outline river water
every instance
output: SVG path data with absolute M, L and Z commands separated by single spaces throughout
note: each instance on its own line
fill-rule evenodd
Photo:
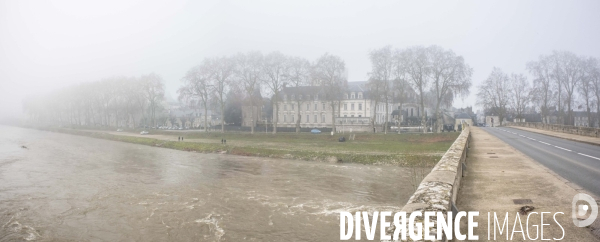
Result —
M 91 138 L 4 126 L 0 126 L 0 241 L 251 241 L 339 241 L 339 211 L 366 211 L 399 210 L 412 194 L 407 168 L 388 166 L 371 166 L 352 164 L 336 164 L 214 154 L 200 154 Z

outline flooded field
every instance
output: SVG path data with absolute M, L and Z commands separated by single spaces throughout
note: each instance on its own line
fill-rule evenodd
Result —
M 372 166 L 352 164 L 336 164 L 214 154 L 202 154 L 20 128 L 0 126 L 0 241 L 244 241 L 326 241 L 339 240 L 339 211 L 392 210 L 400 209 L 412 193 L 409 168 L 390 166 Z

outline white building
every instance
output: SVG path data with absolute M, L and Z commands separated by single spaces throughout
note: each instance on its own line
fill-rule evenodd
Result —
M 402 122 L 404 115 L 419 117 L 421 116 L 418 105 L 410 103 L 403 104 L 401 108 L 399 103 L 394 102 L 390 102 L 386 111 L 386 102 L 378 102 L 376 107 L 374 100 L 372 100 L 366 87 L 367 81 L 362 82 L 349 82 L 347 88 L 343 94 L 342 99 L 333 114 L 336 118 L 336 126 L 352 126 L 357 130 L 370 131 L 371 117 L 375 117 L 375 124 L 378 126 L 384 125 L 386 118 L 386 112 L 389 123 L 394 121 L 392 114 L 395 110 L 402 109 L 402 115 L 399 121 Z M 300 87 L 285 87 L 280 94 L 281 100 L 275 104 L 279 106 L 278 118 L 278 127 L 295 127 L 299 118 L 301 127 L 312 128 L 331 127 L 332 119 L 332 108 L 330 102 L 323 99 L 324 95 L 320 87 L 316 86 L 302 86 Z

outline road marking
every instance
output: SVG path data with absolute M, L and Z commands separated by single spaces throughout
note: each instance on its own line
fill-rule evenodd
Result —
M 536 141 L 536 139 L 532 138 L 528 138 L 531 140 Z
M 537 141 L 539 142 L 546 145 L 551 145 L 551 144 L 541 141 Z
M 580 153 L 577 153 L 580 155 L 595 159 L 600 160 L 600 158 L 588 155 Z
M 562 147 L 556 146 L 554 146 L 554 147 L 564 150 L 571 152 L 572 150 L 567 149 Z

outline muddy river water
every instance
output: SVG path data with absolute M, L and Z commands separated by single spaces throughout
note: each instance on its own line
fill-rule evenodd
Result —
M 337 164 L 215 154 L 201 154 L 63 134 L 4 126 L 0 126 L 0 241 L 271 241 L 339 241 L 339 211 L 399 210 L 412 194 L 407 168 L 391 166 L 371 166 L 352 164 Z

